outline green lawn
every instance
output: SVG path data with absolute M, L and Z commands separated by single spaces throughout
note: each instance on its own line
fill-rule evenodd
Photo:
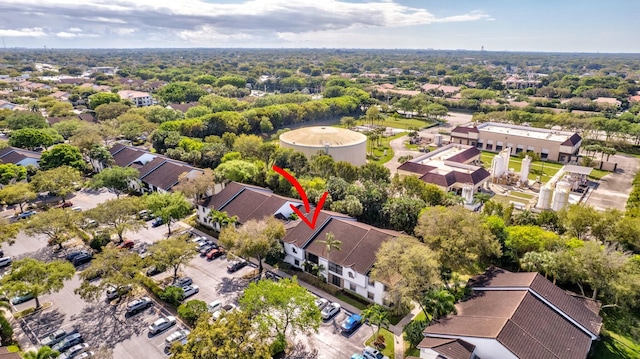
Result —
M 527 199 L 522 198 L 513 196 L 501 195 L 496 194 L 492 197 L 491 198 L 492 201 L 503 203 L 503 204 L 508 205 L 511 201 L 520 203 L 525 204 L 525 205 L 529 203 L 529 200 Z
M 383 137 L 380 142 L 380 146 L 374 146 L 374 156 L 368 156 L 369 161 L 380 164 L 383 164 L 389 161 L 393 158 L 394 154 L 393 150 L 390 147 L 389 142 L 394 139 L 401 137 L 405 135 L 405 133 L 401 133 L 388 137 Z M 367 150 L 369 150 L 369 143 L 367 140 Z M 384 155 L 384 150 L 388 151 L 386 155 Z
M 382 353 L 391 359 L 395 358 L 394 346 L 395 342 L 395 338 L 394 334 L 389 331 L 385 329 L 380 329 L 380 335 L 383 335 L 385 339 L 385 344 L 386 346 Z M 374 333 L 365 343 L 365 345 L 373 347 L 372 343 L 376 340 L 376 334 Z
M 601 341 L 596 344 L 594 352 L 591 358 L 598 359 L 625 359 L 640 358 L 640 345 L 629 338 L 609 331 L 604 331 L 601 335 Z
M 589 178 L 596 180 L 599 180 L 606 175 L 611 173 L 611 172 L 595 169 L 593 169 L 593 170 L 589 176 Z
M 524 199 L 532 199 L 534 196 L 532 194 L 524 193 L 514 191 L 510 191 L 510 196 L 516 197 Z
M 423 128 L 433 124 L 434 122 L 430 121 L 412 118 L 400 118 L 386 117 L 382 122 L 378 121 L 374 124 L 389 127 L 403 129 L 407 129 L 411 127 Z M 367 120 L 358 120 L 356 124 L 361 125 L 367 124 Z

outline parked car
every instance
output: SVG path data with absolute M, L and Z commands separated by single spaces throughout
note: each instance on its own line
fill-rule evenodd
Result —
M 354 353 L 351 357 L 351 359 L 364 359 L 366 358 L 362 355 L 358 353 Z
M 78 212 L 82 212 L 82 207 L 76 206 L 77 207 L 73 207 L 72 210 Z
M 85 253 L 89 253 L 88 252 L 84 250 L 80 250 L 78 251 L 74 251 L 66 255 L 65 259 L 69 261 L 73 261 L 75 258 L 81 254 Z
M 183 300 L 198 293 L 199 291 L 199 286 L 195 285 L 188 285 L 184 287 L 182 287 L 183 293 Z
M 28 301 L 32 299 L 34 299 L 34 295 L 30 293 L 28 293 L 24 294 L 18 295 L 12 298 L 11 297 L 11 302 L 13 305 L 17 305 Z
M 214 313 L 221 309 L 222 309 L 222 303 L 220 300 L 216 300 L 211 302 L 210 302 L 207 307 L 208 307 L 208 311 L 211 313 Z
M 363 350 L 362 356 L 363 355 L 365 359 L 390 359 L 377 350 L 369 346 L 366 346 Z
M 229 303 L 229 304 L 222 306 L 223 307 L 216 311 L 212 314 L 212 318 L 213 320 L 217 320 L 225 313 L 230 312 L 237 309 L 236 305 Z
M 59 207 L 64 208 L 72 207 L 73 205 L 74 204 L 70 201 L 66 201 L 62 203 Z
M 79 333 L 75 333 L 66 337 L 61 341 L 52 347 L 52 349 L 57 351 L 59 352 L 63 352 L 67 350 L 75 345 L 79 344 L 84 341 L 83 340 L 82 335 Z
M 151 325 L 149 326 L 149 330 L 150 334 L 155 335 L 162 332 L 175 325 L 176 323 L 176 318 L 173 316 L 169 316 L 158 319 Z
M 329 302 L 327 299 L 323 298 L 317 298 L 314 302 L 318 309 L 318 310 L 322 311 L 329 303 Z
M 152 212 L 151 212 L 147 210 L 143 210 L 138 213 L 138 218 L 143 220 L 148 221 L 156 217 L 155 216 Z
M 58 357 L 58 359 L 67 359 L 76 358 L 76 357 L 87 349 L 89 345 L 86 343 L 82 343 L 75 345 L 67 350 L 66 352 Z
M 340 312 L 341 307 L 339 303 L 329 303 L 321 312 L 321 316 L 323 320 L 329 320 Z
M 153 220 L 152 225 L 153 228 L 158 227 L 164 224 L 163 218 L 157 217 Z
M 9 266 L 12 262 L 12 257 L 8 256 L 6 257 L 4 257 L 0 258 L 0 268 L 3 267 Z
M 19 220 L 23 219 L 27 219 L 31 217 L 31 216 L 36 214 L 38 212 L 31 210 L 29 211 L 28 211 L 18 214 L 17 219 Z
M 212 245 L 208 244 L 201 247 L 199 247 L 199 252 L 201 257 L 205 257 L 207 254 L 207 253 L 216 248 Z
M 278 281 L 282 278 L 281 277 L 274 273 L 270 271 L 268 271 L 264 274 L 264 278 L 269 280 Z
M 354 332 L 357 328 L 359 328 L 362 323 L 362 317 L 358 314 L 352 314 L 343 322 L 341 326 L 343 334 L 344 333 L 350 333 Z
M 40 340 L 40 344 L 43 346 L 47 346 L 51 347 L 56 344 L 58 343 L 66 337 L 72 334 L 77 333 L 77 329 L 74 328 L 69 331 L 63 330 L 65 329 L 60 329 L 52 333 L 41 339 Z
M 117 248 L 124 249 L 129 249 L 133 248 L 135 244 L 134 241 L 133 241 L 129 239 L 125 239 L 124 241 L 117 246 Z
M 207 241 L 207 238 L 202 236 L 197 236 L 190 240 L 193 242 L 197 244 Z
M 207 259 L 211 260 L 219 257 L 225 254 L 225 251 L 223 247 L 219 247 L 211 250 L 206 254 Z
M 174 281 L 172 285 L 174 286 L 181 287 L 185 287 L 191 285 L 193 282 L 192 278 L 188 277 L 180 277 Z
M 176 342 L 181 342 L 185 341 L 186 342 L 187 337 L 190 333 L 190 331 L 185 329 L 181 329 L 183 330 L 178 330 L 168 336 L 165 340 L 165 348 L 170 348 L 173 343 Z
M 85 219 L 81 225 L 84 229 L 99 227 L 97 226 L 99 225 L 97 221 L 92 219 Z
M 77 256 L 72 260 L 72 264 L 76 267 L 86 263 L 90 262 L 93 258 L 91 254 L 86 252 L 81 254 L 80 254 Z
M 109 287 L 106 292 L 106 296 L 108 300 L 112 300 L 117 298 L 131 291 L 131 285 L 127 285 L 120 288 L 110 287 Z
M 92 351 L 86 351 L 82 353 L 75 357 L 75 359 L 84 359 L 91 358 L 93 357 L 95 353 Z
M 148 297 L 140 297 L 142 298 L 135 299 L 127 303 L 126 313 L 130 315 L 136 314 L 137 313 L 149 307 L 153 304 L 153 301 Z
M 149 266 L 146 272 L 147 277 L 148 276 L 153 276 L 163 272 L 167 270 L 167 268 L 162 266 Z
M 247 265 L 247 261 L 243 259 L 239 259 L 231 262 L 227 265 L 227 272 L 229 273 L 233 273 L 241 269 Z

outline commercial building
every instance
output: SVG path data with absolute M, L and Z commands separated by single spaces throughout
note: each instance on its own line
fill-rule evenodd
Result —
M 522 152 L 531 152 L 538 153 L 541 159 L 565 163 L 577 161 L 582 139 L 577 133 L 524 126 L 490 122 L 486 122 L 475 127 L 459 126 L 451 131 L 451 143 L 461 144 L 474 146 L 481 150 L 500 152 L 505 148 L 512 148 L 511 155 L 517 155 Z
M 118 91 L 118 95 L 123 99 L 127 99 L 132 101 L 137 107 L 151 106 L 154 103 L 150 94 L 146 92 L 129 90 L 122 90 Z
M 470 186 L 475 193 L 490 177 L 490 173 L 481 166 L 480 157 L 481 151 L 475 147 L 468 145 L 454 144 L 450 144 L 436 150 L 408 161 L 398 167 L 398 173 L 408 175 L 416 175 L 425 182 L 436 185 L 446 192 L 451 191 L 462 192 L 463 189 Z

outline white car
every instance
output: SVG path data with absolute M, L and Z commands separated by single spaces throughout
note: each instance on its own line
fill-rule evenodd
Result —
M 148 297 L 144 297 L 136 299 L 135 299 L 127 303 L 127 308 L 126 310 L 127 314 L 134 314 L 138 312 L 147 308 L 153 304 L 153 301 Z
M 165 346 L 166 348 L 170 348 L 173 343 L 176 342 L 180 341 L 181 342 L 186 341 L 187 336 L 191 333 L 190 332 L 189 330 L 184 329 L 182 330 L 178 330 L 168 336 L 165 340 Z
M 86 343 L 82 343 L 74 346 L 68 349 L 65 353 L 58 357 L 60 359 L 69 359 L 74 358 L 80 354 L 87 349 L 89 345 Z
M 187 286 L 192 285 L 193 281 L 192 278 L 188 277 L 180 277 L 174 281 L 172 285 L 175 286 L 180 287 L 182 288 Z
M 212 314 L 212 318 L 213 320 L 217 320 L 221 317 L 223 313 L 230 312 L 236 309 L 236 305 L 235 305 L 231 303 L 224 306 L 220 309 L 216 311 Z
M 93 357 L 95 353 L 92 351 L 87 351 L 85 352 L 84 352 L 75 357 L 74 359 L 84 359 L 91 358 Z
M 173 316 L 166 316 L 168 317 L 161 318 L 157 320 L 151 325 L 149 326 L 149 330 L 150 334 L 154 335 L 162 332 L 175 325 L 176 323 L 176 318 Z
M 322 308 L 321 315 L 322 319 L 327 320 L 331 318 L 340 312 L 341 307 L 340 304 L 336 303 L 329 303 L 323 310 Z
M 12 257 L 8 256 L 6 257 L 4 257 L 0 258 L 0 267 L 5 267 L 11 264 L 12 262 Z
M 199 291 L 199 286 L 197 285 L 188 285 L 184 287 L 182 287 L 183 291 L 183 300 L 198 293 Z
M 222 309 L 222 303 L 220 300 L 216 300 L 211 302 L 208 304 L 208 310 L 210 313 L 214 313 Z
M 366 346 L 363 351 L 363 355 L 365 359 L 390 359 L 377 350 L 369 346 Z
M 319 298 L 314 301 L 314 302 L 318 309 L 318 310 L 322 311 L 329 303 L 329 302 L 327 299 L 323 298 Z
M 200 236 L 194 238 L 193 237 L 192 242 L 198 244 L 207 240 L 207 238 Z

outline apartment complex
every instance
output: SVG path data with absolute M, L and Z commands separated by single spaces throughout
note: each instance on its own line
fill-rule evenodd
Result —
M 538 153 L 541 159 L 565 163 L 577 161 L 577 156 L 583 139 L 575 132 L 563 131 L 500 123 L 488 122 L 475 127 L 459 126 L 451 131 L 451 143 L 461 144 L 474 146 L 481 150 L 499 152 L 506 148 L 511 148 L 511 155 L 517 155 L 522 152 L 531 152 Z

